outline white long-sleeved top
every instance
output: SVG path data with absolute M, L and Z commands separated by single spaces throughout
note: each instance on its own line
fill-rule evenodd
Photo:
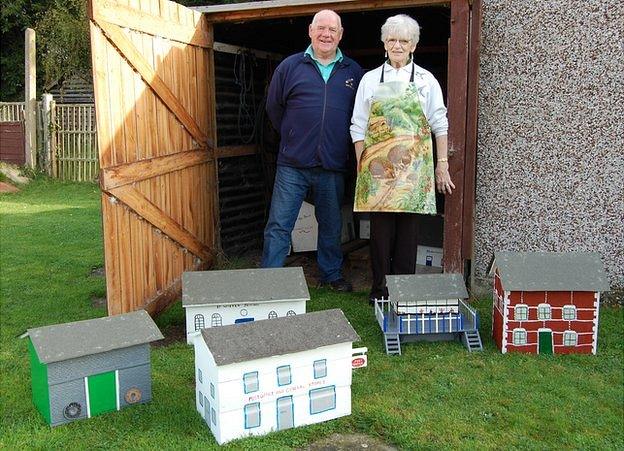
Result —
M 379 84 L 382 69 L 384 72 L 384 82 L 399 80 L 409 82 L 412 68 L 411 64 L 396 69 L 387 63 L 366 73 L 363 77 L 359 85 L 355 100 L 350 130 L 353 143 L 364 139 L 373 96 Z M 417 86 L 422 109 L 434 135 L 439 136 L 447 135 L 448 127 L 447 112 L 439 83 L 431 73 L 415 64 L 414 77 L 414 82 Z

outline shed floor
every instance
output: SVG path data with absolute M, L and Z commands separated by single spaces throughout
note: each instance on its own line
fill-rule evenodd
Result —
M 343 245 L 344 258 L 343 273 L 345 279 L 352 283 L 355 291 L 366 291 L 370 290 L 372 279 L 372 274 L 370 264 L 370 252 L 368 244 L 368 240 L 355 240 Z M 316 261 L 316 252 L 300 252 L 289 255 L 284 266 L 294 267 L 299 266 L 303 268 L 306 281 L 309 287 L 317 287 L 320 283 L 320 276 Z M 261 252 L 257 251 L 246 255 L 244 258 L 250 260 L 251 267 L 260 267 Z M 416 273 L 442 273 L 442 268 L 417 265 Z

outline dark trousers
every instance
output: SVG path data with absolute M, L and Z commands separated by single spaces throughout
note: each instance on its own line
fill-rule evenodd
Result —
M 414 274 L 415 270 L 417 249 L 417 215 L 408 213 L 370 213 L 370 249 L 373 280 L 370 297 L 378 299 L 382 297 L 387 299 L 388 294 L 385 282 L 385 275 L 406 274 Z

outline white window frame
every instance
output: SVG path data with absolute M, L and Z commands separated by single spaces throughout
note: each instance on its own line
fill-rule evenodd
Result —
M 258 371 L 251 371 L 253 372 L 248 372 L 243 375 L 243 383 L 244 393 L 246 394 L 255 392 L 259 390 L 259 376 Z M 255 380 L 255 389 L 253 388 L 254 378 Z
M 203 383 L 203 377 L 202 372 L 200 368 L 197 368 L 197 373 L 198 381 L 199 383 Z
M 325 359 L 322 359 L 314 361 L 313 365 L 314 377 L 316 379 L 322 378 L 327 376 L 327 360 Z
M 199 390 L 197 391 L 199 398 L 199 405 L 203 407 L 204 405 L 204 397 L 201 391 Z
M 522 328 L 514 328 L 512 332 L 512 341 L 513 345 L 519 346 L 526 345 L 528 341 L 527 333 L 526 329 Z M 517 337 L 524 337 L 520 340 L 519 338 L 517 341 Z
M 244 405 L 243 413 L 244 415 L 244 429 L 250 429 L 258 427 L 261 425 L 261 408 L 259 402 L 254 402 L 256 403 L 251 403 Z M 249 417 L 252 414 L 257 414 L 257 424 L 250 424 Z M 255 409 L 254 413 L 249 411 Z
M 563 346 L 568 347 L 572 347 L 577 346 L 578 342 L 578 336 L 577 332 L 570 330 L 568 330 L 563 332 Z M 573 342 L 569 341 L 569 337 L 573 337 Z
M 215 387 L 213 383 L 211 381 L 210 386 L 210 394 L 213 399 L 215 399 Z
M 286 315 L 287 316 L 296 316 L 296 312 L 293 310 L 289 310 Z
M 204 328 L 205 328 L 205 319 L 203 314 L 197 314 L 195 315 L 194 316 L 194 325 L 195 331 L 198 331 Z
M 550 305 L 551 304 L 544 303 L 540 303 L 539 305 L 538 303 L 537 319 L 541 321 L 547 321 L 552 319 L 552 309 Z M 544 309 L 547 309 L 548 314 L 547 318 L 543 316 Z
M 527 304 L 517 304 L 514 308 L 514 320 L 517 321 L 526 321 L 528 320 L 529 312 L 529 308 Z M 524 311 L 523 319 L 519 313 L 520 311 Z
M 274 319 L 278 317 L 277 313 L 273 310 L 271 311 L 270 311 L 268 315 L 268 319 Z
M 218 313 L 213 313 L 211 316 L 211 327 L 215 327 L 222 326 L 222 316 Z
M 322 413 L 327 411 L 336 409 L 336 388 L 335 385 L 313 389 L 309 390 L 310 410 L 310 414 L 313 415 Z M 331 403 L 330 407 L 326 407 L 318 410 L 314 408 L 314 402 L 320 399 L 324 399 L 327 397 L 331 397 Z
M 283 386 L 288 385 L 292 383 L 292 377 L 290 365 L 285 365 L 277 367 L 276 371 L 277 379 L 278 386 Z
M 577 319 L 577 310 L 575 305 L 564 305 L 562 308 L 562 319 L 568 321 L 572 321 Z M 572 312 L 572 317 L 566 317 L 566 310 Z

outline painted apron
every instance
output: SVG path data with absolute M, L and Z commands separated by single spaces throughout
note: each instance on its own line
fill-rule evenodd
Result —
M 383 67 L 379 85 L 374 94 L 364 141 L 364 148 L 358 166 L 354 207 L 355 212 L 396 212 L 430 214 L 436 214 L 433 154 L 430 127 L 420 104 L 417 86 L 414 82 L 414 63 L 409 82 L 398 81 L 384 82 L 384 72 Z

